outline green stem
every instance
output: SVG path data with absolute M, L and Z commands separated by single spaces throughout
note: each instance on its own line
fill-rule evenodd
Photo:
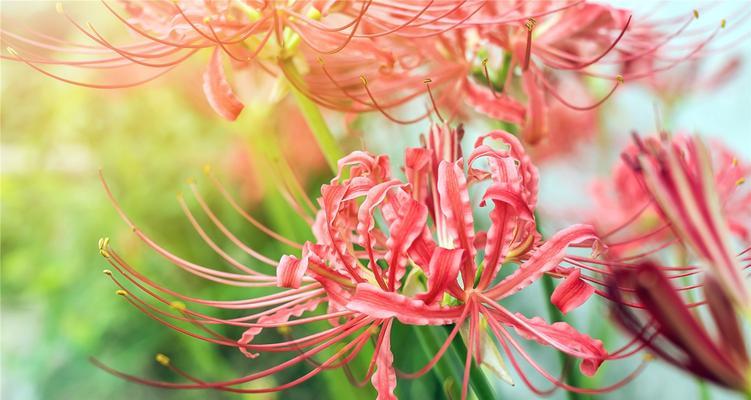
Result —
M 543 275 L 542 279 L 542 283 L 545 296 L 545 303 L 552 322 L 564 321 L 564 317 L 560 310 L 554 305 L 549 300 L 554 290 L 554 283 L 552 278 L 548 275 Z M 580 376 L 575 367 L 575 359 L 561 352 L 559 352 L 561 362 L 564 373 L 566 383 L 572 386 L 581 387 L 581 381 Z M 567 395 L 570 400 L 584 399 L 588 397 L 572 391 L 567 391 Z
M 472 388 L 478 399 L 495 399 L 497 398 L 491 385 L 486 376 L 479 366 L 472 359 L 470 369 L 470 385 Z M 462 340 L 454 340 L 452 343 L 451 348 L 458 356 L 462 360 L 466 360 L 467 352 L 466 346 Z M 447 325 L 446 329 L 451 329 Z
M 298 106 L 314 136 L 331 170 L 336 174 L 338 160 L 342 158 L 344 154 L 328 126 L 320 110 L 315 102 L 314 102 L 298 89 L 296 85 L 291 83 L 290 87 Z M 291 59 L 283 63 L 283 67 L 287 73 L 290 80 L 294 80 L 301 85 L 303 81 Z
M 449 399 L 459 399 L 461 396 L 460 389 L 460 385 L 455 378 L 457 372 L 452 366 L 449 351 L 433 366 L 432 371 L 443 390 L 442 393 Z M 440 348 L 442 341 L 437 331 L 429 326 L 426 327 L 411 327 L 428 359 L 431 359 L 433 354 Z

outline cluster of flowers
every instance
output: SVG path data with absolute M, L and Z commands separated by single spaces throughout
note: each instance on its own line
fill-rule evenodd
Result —
M 695 10 L 683 16 L 666 19 L 645 15 L 634 21 L 629 10 L 583 1 L 498 1 L 458 0 L 391 2 L 372 1 L 307 1 L 203 0 L 199 1 L 123 1 L 125 16 L 104 1 L 104 5 L 139 41 L 125 45 L 115 45 L 89 23 L 85 27 L 58 5 L 58 9 L 93 45 L 71 43 L 37 32 L 26 36 L 4 30 L 1 35 L 7 47 L 3 58 L 21 61 L 50 76 L 68 82 L 96 88 L 119 88 L 136 86 L 161 76 L 203 49 L 213 49 L 202 86 L 208 102 L 219 115 L 233 121 L 245 107 L 225 75 L 223 59 L 229 60 L 236 75 L 255 69 L 287 81 L 324 108 L 353 113 L 378 110 L 393 121 L 406 124 L 427 117 L 431 110 L 414 117 L 400 118 L 392 109 L 428 95 L 436 106 L 460 118 L 472 109 L 491 118 L 519 125 L 524 143 L 535 144 L 546 138 L 556 147 L 566 146 L 573 134 L 566 134 L 567 140 L 557 140 L 576 120 L 584 119 L 580 112 L 599 107 L 622 82 L 654 77 L 680 64 L 703 56 L 708 45 L 725 25 L 724 20 L 711 31 L 689 29 L 700 13 Z M 43 67 L 52 64 L 107 72 L 108 82 L 73 81 Z M 584 81 L 589 78 L 613 82 L 610 90 L 598 101 Z M 738 65 L 734 60 L 719 74 L 725 76 Z M 586 128 L 580 123 L 574 131 L 592 132 L 593 121 Z M 60 59 L 59 53 L 71 55 L 70 59 Z
M 252 359 L 266 352 L 288 352 L 300 354 L 260 372 L 226 382 L 205 382 L 193 377 L 187 384 L 149 381 L 112 370 L 121 376 L 156 386 L 179 388 L 206 388 L 253 393 L 280 390 L 299 384 L 322 370 L 348 364 L 372 337 L 375 343 L 366 375 L 383 399 L 392 398 L 397 376 L 390 347 L 390 332 L 394 321 L 419 327 L 445 325 L 454 327 L 446 341 L 424 367 L 414 373 L 398 372 L 402 377 L 417 377 L 432 369 L 461 330 L 468 348 L 462 390 L 466 397 L 471 362 L 484 363 L 487 357 L 497 360 L 496 340 L 525 383 L 539 395 L 549 391 L 535 387 L 515 358 L 517 354 L 557 387 L 589 393 L 612 390 L 628 382 L 638 370 L 612 385 L 594 390 L 570 386 L 536 364 L 512 333 L 581 359 L 580 371 L 592 376 L 603 361 L 629 357 L 648 345 L 653 351 L 728 387 L 745 390 L 748 362 L 732 305 L 746 306 L 748 297 L 741 274 L 749 265 L 748 248 L 736 256 L 729 248 L 730 229 L 747 240 L 748 217 L 728 223 L 727 215 L 735 216 L 736 207 L 748 215 L 750 193 L 739 188 L 751 168 L 724 152 L 715 175 L 709 154 L 701 141 L 689 137 L 637 139 L 635 148 L 624 151 L 623 168 L 616 169 L 616 179 L 633 180 L 621 224 L 604 235 L 590 225 L 572 225 L 543 240 L 537 230 L 535 215 L 539 174 L 516 137 L 500 130 L 479 137 L 466 161 L 459 146 L 463 130 L 434 125 L 421 147 L 405 150 L 404 180 L 392 177 L 388 158 L 357 151 L 340 160 L 338 175 L 322 187 L 311 229 L 316 239 L 300 245 L 282 237 L 237 208 L 247 219 L 273 237 L 300 249 L 300 254 L 283 256 L 277 264 L 238 240 L 195 193 L 206 214 L 227 237 L 262 262 L 276 266 L 275 275 L 267 275 L 239 263 L 214 244 L 186 207 L 190 220 L 211 247 L 243 274 L 228 273 L 186 262 L 157 245 L 122 214 L 143 241 L 180 268 L 212 281 L 239 286 L 275 286 L 283 289 L 275 294 L 242 301 L 220 302 L 187 297 L 156 284 L 140 274 L 103 241 L 99 249 L 116 270 L 151 296 L 181 312 L 177 314 L 164 312 L 130 292 L 108 271 L 129 301 L 161 323 L 206 341 L 236 347 Z M 527 287 L 546 274 L 562 279 L 549 300 L 566 314 L 596 293 L 608 299 L 637 338 L 608 353 L 601 343 L 563 322 L 551 323 L 508 310 L 499 302 Z M 700 266 L 657 264 L 656 253 L 673 244 L 691 248 L 707 268 L 703 284 L 675 289 L 669 280 L 700 274 Z M 245 389 L 236 387 L 304 362 L 334 346 L 338 350 L 300 379 L 271 388 Z M 254 341 L 264 328 L 283 330 L 324 320 L 332 323 L 330 328 L 273 344 L 259 344 Z M 235 319 L 218 319 L 167 300 L 164 294 L 198 304 L 231 309 L 263 309 Z M 726 334 L 715 342 L 695 319 L 689 308 L 708 303 Z M 470 190 L 480 191 L 480 206 L 489 208 L 490 228 L 481 231 L 474 222 Z M 239 340 L 223 337 L 209 327 L 214 323 L 248 328 Z M 678 293 L 704 286 L 705 301 L 685 304 Z M 174 325 L 171 319 L 187 321 L 202 329 L 199 334 Z M 657 339 L 671 342 L 685 354 L 673 357 Z M 589 256 L 567 254 L 567 248 L 592 247 Z M 658 216 L 655 227 L 640 222 L 648 213 Z M 651 319 L 644 324 L 638 316 L 646 310 Z
M 234 120 L 245 107 L 226 77 L 223 62 L 228 58 L 236 75 L 253 68 L 288 81 L 300 93 L 324 108 L 353 114 L 376 110 L 397 123 L 419 121 L 434 112 L 441 124 L 433 125 L 420 146 L 404 151 L 403 178 L 393 177 L 389 157 L 356 151 L 339 160 L 337 175 L 322 188 L 316 204 L 302 192 L 284 197 L 309 225 L 315 239 L 300 244 L 274 231 L 247 213 L 212 175 L 210 179 L 242 217 L 271 238 L 298 250 L 277 261 L 255 250 L 232 233 L 192 185 L 197 202 L 215 228 L 250 257 L 273 268 L 273 273 L 258 271 L 236 259 L 213 240 L 183 200 L 179 199 L 188 219 L 207 245 L 238 272 L 229 272 L 192 263 L 164 249 L 131 222 L 106 188 L 118 211 L 142 241 L 178 268 L 216 283 L 249 288 L 278 288 L 275 293 L 244 300 L 224 301 L 194 298 L 160 285 L 135 269 L 102 238 L 98 249 L 114 269 L 105 271 L 130 303 L 164 325 L 201 340 L 236 348 L 251 359 L 266 353 L 291 353 L 290 359 L 231 381 L 207 382 L 175 366 L 166 355 L 156 359 L 189 381 L 181 383 L 148 380 L 99 365 L 115 374 L 141 383 L 168 388 L 206 388 L 243 393 L 278 391 L 297 385 L 325 370 L 344 367 L 366 351 L 370 361 L 362 383 L 371 381 L 381 399 L 393 398 L 398 377 L 417 378 L 436 366 L 454 341 L 463 340 L 467 349 L 460 396 L 467 398 L 472 364 L 490 364 L 509 380 L 500 350 L 532 391 L 543 395 L 557 388 L 592 394 L 616 389 L 634 377 L 641 368 L 608 386 L 595 389 L 572 386 L 534 361 L 518 338 L 546 345 L 580 361 L 581 373 L 592 376 L 604 361 L 626 358 L 645 349 L 712 382 L 741 391 L 749 391 L 749 361 L 737 315 L 750 307 L 743 273 L 750 265 L 751 193 L 742 185 L 751 168 L 719 145 L 706 146 L 698 137 L 662 133 L 644 140 L 636 136 L 609 180 L 598 185 L 598 224 L 571 226 L 543 239 L 535 216 L 539 175 L 525 149 L 543 141 L 564 150 L 580 129 L 566 131 L 570 113 L 594 109 L 608 99 L 623 81 L 648 78 L 705 54 L 705 48 L 725 25 L 724 21 L 709 32 L 688 30 L 700 12 L 669 19 L 632 18 L 630 11 L 583 1 L 310 1 L 203 1 L 124 2 L 126 16 L 102 4 L 140 40 L 117 47 L 90 24 L 84 27 L 59 6 L 58 11 L 97 45 L 73 44 L 42 33 L 25 36 L 2 30 L 3 41 L 11 45 L 2 57 L 22 62 L 56 79 L 96 88 L 119 88 L 137 85 L 162 75 L 203 49 L 212 49 L 202 88 L 211 107 L 224 118 Z M 562 321 L 551 323 L 510 310 L 500 303 L 546 275 L 561 279 L 549 301 L 566 314 L 596 294 L 611 304 L 618 319 L 635 338 L 614 351 Z M 426 365 L 413 373 L 397 370 L 391 348 L 391 330 L 396 322 L 419 329 L 446 325 L 451 332 Z M 440 109 L 461 120 L 474 111 L 519 127 L 519 137 L 498 129 L 479 137 L 466 158 L 461 151 L 462 130 L 443 120 Z M 77 82 L 48 71 L 46 63 L 110 71 L 153 70 L 148 78 L 130 82 Z M 308 374 L 268 389 L 243 386 L 304 362 L 312 366 Z M 402 119 L 395 108 L 427 96 L 433 107 L 421 115 Z M 241 316 L 224 319 L 194 310 L 192 305 L 250 312 Z M 518 356 L 554 385 L 541 390 L 527 377 Z M 592 78 L 613 82 L 600 100 L 595 100 L 584 80 Z M 272 327 L 286 337 L 278 343 L 258 343 L 255 338 Z M 80 53 L 89 58 L 64 60 L 46 55 L 49 50 Z M 216 325 L 245 328 L 240 339 L 222 335 Z M 487 210 L 488 229 L 475 222 L 474 210 Z M 710 321 L 702 321 L 693 307 L 708 305 Z M 701 289 L 706 299 L 686 301 L 684 295 Z M 305 337 L 291 337 L 292 328 L 305 325 Z M 669 248 L 686 254 L 685 260 L 671 260 Z M 720 79 L 738 65 L 733 62 L 721 70 Z M 698 283 L 677 287 L 686 277 Z M 683 34 L 690 42 L 673 43 Z M 572 96 L 590 103 L 575 105 Z

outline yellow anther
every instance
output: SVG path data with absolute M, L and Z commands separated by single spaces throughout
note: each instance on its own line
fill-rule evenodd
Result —
M 208 175 L 209 174 L 210 174 L 212 169 L 210 164 L 205 164 L 203 167 L 203 172 Z
M 108 269 L 104 269 L 102 272 L 106 275 L 110 276 L 112 275 L 112 271 Z
M 727 20 L 723 19 L 721 21 L 721 28 L 725 29 L 724 28 L 726 27 L 726 21 Z
M 318 56 L 317 55 L 316 59 L 319 64 L 322 65 L 324 64 L 324 61 L 322 57 Z
M 532 31 L 536 25 L 536 20 L 533 18 L 529 18 L 524 24 L 526 28 L 528 31 Z
M 120 289 L 115 292 L 115 293 L 120 296 L 127 296 L 128 294 L 128 292 L 124 290 Z
M 307 13 L 307 17 L 311 19 L 312 20 L 318 21 L 321 19 L 322 15 L 320 11 L 315 7 L 311 6 Z
M 170 358 L 164 354 L 160 353 L 156 353 L 155 358 L 156 362 L 163 366 L 169 366 L 170 364 Z
M 428 78 L 426 79 L 424 79 L 423 83 L 426 84 L 428 84 L 432 82 L 432 79 Z
M 277 331 L 281 334 L 283 335 L 287 335 L 291 332 L 291 328 L 288 326 L 285 325 L 277 327 Z
M 98 247 L 100 255 L 106 258 L 110 258 L 110 253 L 106 250 L 109 246 L 109 239 L 108 237 L 104 237 L 99 239 L 98 243 Z
M 738 161 L 737 158 L 733 157 L 731 161 L 731 165 L 734 167 L 736 167 L 738 165 Z
M 17 56 L 18 54 L 14 49 L 10 47 L 6 47 L 7 52 L 14 56 Z
M 65 13 L 64 12 L 63 6 L 62 2 L 57 2 L 55 6 L 56 11 L 61 14 Z
M 186 306 L 183 302 L 179 301 L 174 301 L 170 303 L 170 307 L 171 307 L 181 312 L 185 311 L 186 310 Z
M 481 63 L 482 63 L 483 66 L 486 66 L 488 62 L 488 58 L 484 58 Z
M 699 17 L 699 11 L 695 9 L 693 11 L 693 15 L 695 19 L 698 19 Z
M 369 85 L 368 84 L 368 82 L 365 76 L 361 74 L 360 79 L 365 86 Z
M 619 83 L 617 84 L 622 84 L 624 83 L 624 79 L 622 75 L 617 75 L 615 78 L 615 80 Z
M 656 358 L 650 353 L 644 353 L 643 356 L 644 361 L 648 362 L 651 361 L 652 361 Z
M 203 22 L 204 24 L 208 24 L 210 22 L 210 18 L 211 17 L 207 16 L 203 18 Z
M 735 183 L 736 186 L 739 186 L 746 182 L 746 178 L 744 177 L 740 177 Z

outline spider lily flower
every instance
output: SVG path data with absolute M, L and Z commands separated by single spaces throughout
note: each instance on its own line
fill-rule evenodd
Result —
M 642 184 L 639 173 L 632 162 L 642 152 L 636 142 L 623 149 L 623 156 L 615 165 L 610 176 L 595 182 L 592 187 L 592 192 L 596 202 L 593 220 L 598 220 L 597 227 L 606 230 L 624 221 L 635 219 L 627 225 L 628 233 L 634 235 L 644 235 L 643 240 L 631 243 L 631 247 L 643 247 L 649 244 L 659 244 L 671 237 L 672 230 L 661 228 L 661 232 L 648 234 L 653 230 L 663 227 L 666 222 L 653 202 L 648 188 Z M 751 219 L 751 192 L 745 182 L 751 171 L 751 166 L 718 140 L 713 140 L 708 143 L 715 186 L 723 214 L 727 220 L 731 233 L 741 241 L 750 241 Z M 669 142 L 688 158 L 687 146 L 693 140 L 690 135 L 679 133 L 670 137 Z M 648 147 L 660 146 L 661 139 L 651 136 L 643 140 Z M 686 159 L 691 164 L 698 160 Z
M 730 389 L 745 393 L 751 392 L 751 368 L 740 320 L 732 304 L 735 293 L 727 293 L 724 287 L 717 282 L 713 276 L 708 275 L 703 289 L 709 311 L 705 314 L 692 311 L 660 266 L 647 260 L 633 269 L 620 269 L 610 279 L 609 292 L 615 300 L 612 304 L 614 314 L 618 321 L 647 347 L 652 354 L 698 377 Z M 636 300 L 642 306 L 641 311 L 624 303 Z M 623 292 L 624 286 L 630 292 Z
M 720 167 L 713 170 L 713 160 L 707 146 L 697 137 L 680 137 L 671 140 L 665 134 L 661 138 L 643 141 L 635 135 L 636 156 L 624 153 L 623 160 L 632 169 L 642 193 L 653 207 L 663 222 L 662 227 L 668 227 L 675 234 L 676 238 L 704 263 L 706 272 L 721 285 L 736 305 L 744 307 L 748 306 L 748 294 L 744 284 L 739 258 L 733 251 L 730 219 L 741 218 L 735 225 L 742 226 L 748 223 L 742 214 L 734 215 L 733 208 L 727 209 L 726 205 L 733 207 L 735 196 L 743 208 L 748 208 L 748 194 L 740 187 L 745 179 L 744 175 L 748 173 L 747 168 L 740 166 L 729 151 L 720 151 L 714 163 Z M 743 233 L 742 228 L 735 231 Z
M 660 136 L 643 139 L 634 135 L 635 144 L 624 151 L 610 183 L 598 186 L 599 193 L 616 190 L 620 199 L 610 201 L 600 198 L 617 217 L 599 224 L 599 236 L 608 248 L 607 258 L 599 259 L 576 256 L 566 257 L 563 266 L 576 266 L 582 270 L 581 280 L 595 286 L 595 293 L 613 300 L 611 292 L 596 287 L 609 285 L 613 274 L 620 270 L 633 270 L 646 261 L 657 263 L 669 279 L 682 283 L 676 290 L 686 294 L 693 300 L 686 307 L 702 306 L 706 301 L 692 299 L 710 277 L 720 285 L 736 306 L 745 309 L 747 305 L 747 292 L 742 271 L 750 267 L 748 255 L 748 223 L 749 195 L 744 183 L 749 171 L 748 166 L 736 158 L 733 153 L 715 141 L 708 148 L 698 137 L 679 135 L 671 138 L 664 131 Z M 630 303 L 635 308 L 643 307 L 638 303 Z M 624 292 L 634 291 L 626 287 L 621 287 Z M 736 241 L 743 245 L 736 250 Z
M 244 107 L 227 80 L 223 66 L 224 60 L 229 60 L 236 71 L 251 66 L 265 70 L 272 76 L 279 75 L 283 65 L 300 52 L 310 52 L 319 55 L 335 54 L 354 42 L 359 43 L 359 47 L 369 46 L 374 53 L 378 52 L 373 41 L 398 34 L 432 36 L 455 27 L 454 20 L 466 14 L 464 1 L 420 4 L 397 4 L 367 1 L 353 2 L 320 2 L 316 1 L 272 2 L 248 0 L 214 1 L 122 1 L 124 13 L 104 1 L 103 6 L 138 39 L 126 45 L 117 45 L 91 24 L 82 24 L 64 10 L 61 2 L 56 7 L 91 44 L 74 43 L 60 40 L 44 33 L 33 32 L 27 36 L 6 30 L 2 30 L 2 38 L 7 47 L 3 58 L 20 61 L 49 76 L 62 81 L 93 88 L 110 89 L 136 86 L 160 77 L 203 49 L 213 50 L 204 76 L 203 89 L 209 103 L 216 112 L 228 120 L 235 120 Z M 48 64 L 106 72 L 111 81 L 96 83 L 69 79 L 47 69 Z M 138 76 L 146 70 L 146 77 L 126 82 L 114 81 L 119 75 Z M 49 49 L 79 58 L 69 60 L 56 58 L 47 54 Z M 482 7 L 482 3 L 471 4 L 472 8 Z
M 319 281 L 337 306 L 370 318 L 412 325 L 455 325 L 449 337 L 428 364 L 416 372 L 402 374 L 408 377 L 417 377 L 428 371 L 443 355 L 451 342 L 466 324 L 467 349 L 462 394 L 467 395 L 470 364 L 473 359 L 482 363 L 495 337 L 524 381 L 537 393 L 545 393 L 531 384 L 513 355 L 516 351 L 541 374 L 560 388 L 591 393 L 614 389 L 628 381 L 633 375 L 607 388 L 593 390 L 571 387 L 553 376 L 532 360 L 512 334 L 549 346 L 582 360 L 581 371 L 588 375 L 594 374 L 601 363 L 610 357 L 600 342 L 585 335 L 563 322 L 549 324 L 538 317 L 530 318 L 501 306 L 498 302 L 524 289 L 544 274 L 555 272 L 569 277 L 553 294 L 555 305 L 569 310 L 583 303 L 592 293 L 589 287 L 578 283 L 578 271 L 557 269 L 570 245 L 594 245 L 597 238 L 592 227 L 577 224 L 561 231 L 546 240 L 540 240 L 533 214 L 537 198 L 537 172 L 516 137 L 502 131 L 494 131 L 478 139 L 465 167 L 459 143 L 463 131 L 437 125 L 424 140 L 425 147 L 407 149 L 404 167 L 406 182 L 390 177 L 387 158 L 358 151 L 341 160 L 339 175 L 322 188 L 321 206 L 314 227 L 317 243 L 300 258 L 285 258 L 288 267 L 278 270 L 280 284 L 293 288 L 301 284 L 303 278 L 309 276 Z M 490 215 L 491 227 L 486 231 L 476 231 L 468 189 L 472 185 L 486 185 L 481 205 L 494 205 Z M 517 264 L 518 268 L 502 279 L 498 276 L 502 265 Z M 319 272 L 328 265 L 332 278 Z M 492 148 L 490 142 L 500 142 L 502 149 Z
M 120 287 L 118 293 L 137 308 L 164 325 L 198 339 L 239 349 L 256 364 L 268 353 L 293 353 L 288 360 L 243 377 L 219 382 L 204 381 L 160 357 L 161 363 L 189 381 L 182 383 L 156 381 L 129 375 L 95 362 L 116 375 L 145 384 L 168 388 L 212 389 L 244 393 L 259 393 L 287 389 L 327 369 L 344 367 L 365 350 L 367 341 L 374 339 L 369 365 L 361 384 L 370 380 L 383 399 L 391 398 L 398 379 L 389 337 L 393 324 L 452 326 L 451 334 L 422 369 L 399 374 L 411 379 L 427 373 L 441 358 L 461 330 L 465 330 L 468 352 L 463 380 L 463 396 L 467 396 L 470 362 L 504 365 L 493 344 L 496 339 L 523 380 L 535 391 L 542 394 L 558 387 L 589 393 L 611 390 L 629 381 L 638 371 L 612 386 L 598 389 L 582 389 L 565 384 L 534 361 L 516 337 L 532 340 L 580 359 L 582 372 L 592 376 L 603 361 L 611 358 L 600 342 L 561 322 L 550 324 L 538 317 L 528 317 L 502 306 L 499 302 L 526 288 L 546 272 L 567 278 L 552 296 L 555 304 L 569 311 L 585 301 L 592 291 L 580 284 L 578 271 L 558 268 L 568 246 L 592 246 L 598 241 L 592 226 L 576 225 L 563 230 L 544 241 L 537 232 L 533 213 L 537 199 L 538 174 L 516 137 L 498 130 L 478 138 L 465 166 L 460 147 L 461 130 L 436 125 L 425 140 L 425 147 L 407 149 L 404 169 L 406 180 L 392 178 L 389 158 L 357 151 L 339 160 L 339 174 L 322 187 L 317 208 L 311 202 L 297 203 L 294 196 L 288 196 L 292 205 L 310 224 L 315 240 L 299 244 L 276 233 L 242 210 L 215 178 L 209 177 L 240 215 L 264 233 L 297 250 L 276 262 L 239 239 L 217 216 L 192 183 L 191 192 L 211 223 L 230 241 L 254 259 L 269 266 L 269 272 L 259 271 L 241 262 L 215 242 L 181 197 L 180 204 L 192 225 L 209 247 L 238 272 L 228 272 L 189 262 L 163 248 L 132 223 L 115 201 L 115 206 L 137 237 L 169 262 L 190 273 L 217 283 L 243 287 L 279 287 L 276 293 L 244 300 L 223 301 L 190 297 L 155 282 L 131 266 L 105 239 L 100 242 L 100 251 L 113 268 L 105 273 Z M 298 378 L 271 388 L 248 388 L 244 385 L 301 363 L 311 364 L 311 371 Z M 482 205 L 494 207 L 489 213 L 491 225 L 487 231 L 475 231 L 468 187 L 476 185 L 483 190 Z M 550 390 L 537 389 L 529 380 L 515 357 L 516 353 L 555 385 Z M 186 304 L 248 312 L 232 318 L 218 318 Z M 212 328 L 218 325 L 245 329 L 238 339 L 229 338 Z M 287 337 L 278 343 L 265 343 L 263 332 L 273 327 Z M 519 266 L 503 278 L 498 273 L 514 264 Z M 292 338 L 290 334 L 312 329 L 314 333 Z

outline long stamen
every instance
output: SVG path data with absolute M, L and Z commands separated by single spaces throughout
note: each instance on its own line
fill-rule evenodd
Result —
M 429 96 L 431 102 L 436 115 L 439 119 L 441 123 L 445 123 L 445 122 L 439 111 L 430 87 L 430 83 L 433 81 L 429 78 L 423 81 L 427 89 Z
M 526 39 L 525 56 L 523 62 L 523 66 L 522 68 L 524 72 L 529 68 L 531 55 L 532 41 L 532 34 L 534 29 L 536 25 L 536 20 L 533 18 L 529 18 L 524 25 L 527 31 Z

